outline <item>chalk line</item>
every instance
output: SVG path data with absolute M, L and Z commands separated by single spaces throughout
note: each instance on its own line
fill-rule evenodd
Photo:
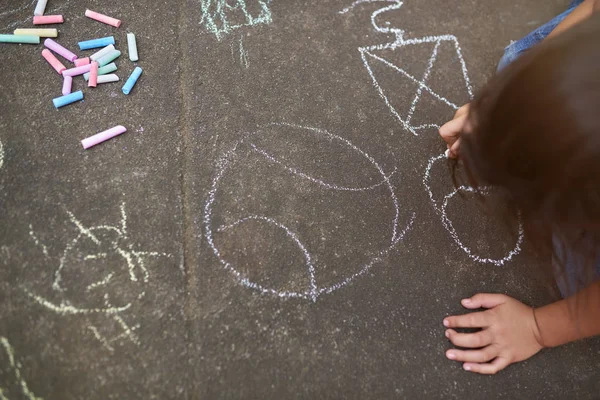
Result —
M 248 60 L 248 54 L 243 45 L 243 37 L 240 37 L 239 42 L 240 62 L 246 69 L 249 67 Z
M 403 29 L 378 25 L 376 18 L 383 13 L 400 9 L 404 3 L 399 0 L 358 0 L 338 13 L 343 14 L 347 13 L 360 4 L 371 3 L 389 3 L 371 14 L 371 23 L 374 30 L 381 33 L 394 35 L 395 39 L 391 42 L 358 48 L 363 63 L 378 93 L 392 114 L 404 128 L 416 136 L 420 130 L 428 128 L 439 128 L 438 124 L 428 123 L 416 127 L 411 124 L 411 120 L 424 90 L 456 111 L 460 107 L 437 93 L 428 86 L 427 82 L 438 54 L 439 47 L 442 42 L 448 42 L 452 43 L 461 66 L 465 86 L 470 97 L 472 97 L 472 89 L 466 66 L 458 40 L 454 35 L 448 35 L 428 36 L 420 38 L 405 39 Z M 378 61 L 407 78 L 417 85 L 417 90 L 407 114 L 403 117 L 388 98 L 376 77 L 369 63 L 368 57 Z M 400 48 L 411 45 L 427 44 L 434 43 L 434 47 L 425 72 L 421 80 L 416 78 L 395 64 L 375 54 L 376 51 L 388 50 L 393 51 Z
M 30 223 L 29 228 L 30 228 L 29 233 L 30 236 L 34 242 L 36 246 L 38 246 L 42 251 L 45 257 L 49 257 L 48 251 L 46 246 L 45 245 L 41 243 L 34 233 L 32 225 Z
M 468 186 L 461 186 L 445 196 L 442 205 L 438 206 L 429 183 L 432 166 L 439 160 L 447 160 L 445 153 L 440 155 L 433 157 L 429 160 L 423 179 L 423 184 L 428 194 L 433 207 L 440 217 L 443 225 L 459 248 L 463 250 L 469 258 L 475 261 L 486 264 L 492 264 L 500 266 L 511 260 L 514 256 L 520 253 L 522 244 L 524 239 L 524 231 L 520 213 L 518 215 L 518 237 L 514 248 L 504 257 L 500 259 L 493 259 L 477 255 L 473 251 L 463 244 L 451 221 L 448 217 L 446 211 L 449 200 L 461 191 L 471 193 L 477 193 L 477 190 Z M 494 188 L 487 186 L 479 189 L 479 193 L 483 195 L 489 195 Z
M 4 163 L 4 148 L 1 140 L 0 143 L 0 170 L 3 167 Z
M 8 357 L 9 364 L 21 389 L 22 393 L 30 400 L 43 400 L 43 398 L 36 396 L 29 388 L 21 373 L 21 365 L 16 359 L 14 350 L 7 338 L 0 336 L 0 343 L 4 349 Z M 0 399 L 7 399 L 4 395 L 2 390 L 0 387 Z
M 220 182 L 234 160 L 241 144 L 247 142 L 261 131 L 249 134 L 236 143 L 217 160 L 215 173 L 204 209 L 204 223 L 207 240 L 215 255 L 226 270 L 228 270 L 240 284 L 264 294 L 273 295 L 284 298 L 299 298 L 314 301 L 322 294 L 328 294 L 349 284 L 358 277 L 363 275 L 376 263 L 380 261 L 390 250 L 394 248 L 412 226 L 415 217 L 413 213 L 409 222 L 402 232 L 398 232 L 399 207 L 397 198 L 389 180 L 390 175 L 386 175 L 380 165 L 369 155 L 354 145 L 346 139 L 318 128 L 286 123 L 272 123 L 262 127 L 285 127 L 309 131 L 340 142 L 367 159 L 375 168 L 382 177 L 382 181 L 377 186 L 387 186 L 395 210 L 390 241 L 385 249 L 381 251 L 368 263 L 360 267 L 360 271 L 328 287 L 319 287 L 316 275 L 316 269 L 308 248 L 303 244 L 298 235 L 286 226 L 267 216 L 251 215 L 224 226 L 217 228 L 217 232 L 221 232 L 251 220 L 263 221 L 275 226 L 284 231 L 287 237 L 291 238 L 304 255 L 305 265 L 309 279 L 309 287 L 304 291 L 287 291 L 274 289 L 251 281 L 237 270 L 235 266 L 225 260 L 215 242 L 213 234 L 212 221 L 213 208 L 216 202 Z M 370 190 L 374 187 L 362 188 L 347 188 L 331 184 L 310 176 L 284 164 L 252 143 L 249 143 L 250 148 L 264 157 L 269 161 L 281 166 L 291 174 L 313 182 L 325 188 L 330 189 L 360 191 Z
M 258 153 L 262 155 L 270 161 L 279 165 L 293 174 L 298 176 L 329 189 L 343 191 L 366 191 L 374 189 L 383 185 L 395 174 L 397 170 L 396 168 L 381 181 L 373 185 L 366 187 L 359 187 L 355 188 L 351 187 L 345 187 L 327 183 L 319 179 L 310 176 L 306 174 L 301 172 L 294 168 L 286 165 L 255 145 L 256 144 L 251 143 L 250 146 Z

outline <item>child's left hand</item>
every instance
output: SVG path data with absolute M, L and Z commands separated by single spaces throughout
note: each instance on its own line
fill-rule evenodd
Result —
M 451 328 L 481 328 L 481 331 L 474 333 L 459 333 L 453 329 L 446 329 L 446 335 L 454 345 L 470 349 L 466 350 L 451 349 L 446 352 L 446 356 L 452 360 L 464 362 L 463 366 L 465 370 L 483 374 L 494 374 L 512 363 L 522 361 L 531 357 L 542 349 L 540 335 L 535 319 L 533 309 L 510 297 L 500 294 L 485 294 L 481 293 L 461 302 L 464 307 L 470 309 L 486 308 L 489 310 L 457 316 L 450 316 L 444 319 L 444 326 Z

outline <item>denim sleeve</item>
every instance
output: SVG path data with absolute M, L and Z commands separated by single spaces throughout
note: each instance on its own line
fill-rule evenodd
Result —
M 518 58 L 521 54 L 542 41 L 572 12 L 575 8 L 581 4 L 585 0 L 573 0 L 568 9 L 545 24 L 536 29 L 521 39 L 513 42 L 505 48 L 505 52 L 498 65 L 497 72 L 501 70 Z

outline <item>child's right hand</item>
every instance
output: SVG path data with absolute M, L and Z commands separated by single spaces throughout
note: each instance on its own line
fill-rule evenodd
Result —
M 466 124 L 470 106 L 470 104 L 466 104 L 457 110 L 453 119 L 442 126 L 439 130 L 440 136 L 446 141 L 449 151 L 449 158 L 457 158 L 460 144 L 460 137 L 462 133 L 466 128 Z

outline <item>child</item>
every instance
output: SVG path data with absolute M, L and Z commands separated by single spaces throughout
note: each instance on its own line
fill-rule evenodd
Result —
M 441 127 L 440 134 L 447 143 L 452 157 L 460 156 L 468 183 L 475 187 L 493 185 L 503 190 L 513 207 L 520 210 L 528 241 L 552 256 L 552 266 L 547 266 L 557 281 L 563 300 L 535 309 L 505 295 L 480 293 L 461 301 L 464 307 L 470 309 L 486 308 L 488 310 L 444 318 L 446 335 L 454 345 L 466 350 L 450 349 L 445 353 L 449 359 L 463 362 L 464 370 L 492 375 L 512 363 L 528 359 L 545 347 L 553 347 L 583 338 L 600 334 L 600 194 L 600 13 L 593 14 L 600 0 L 575 1 L 569 12 L 508 47 L 499 67 L 499 72 L 473 101 L 459 110 L 454 119 Z M 458 333 L 455 328 L 482 328 L 477 333 Z M 547 34 L 549 39 L 538 45 Z

